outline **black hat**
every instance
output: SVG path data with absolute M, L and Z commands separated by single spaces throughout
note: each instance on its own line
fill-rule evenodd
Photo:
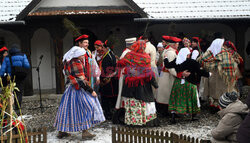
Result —
M 234 91 L 229 93 L 228 92 L 224 93 L 220 98 L 219 100 L 219 104 L 221 108 L 225 108 L 230 104 L 234 102 L 238 99 L 238 93 Z

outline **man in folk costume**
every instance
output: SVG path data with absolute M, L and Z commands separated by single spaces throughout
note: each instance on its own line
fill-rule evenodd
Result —
M 65 54 L 63 58 L 64 68 L 64 73 L 67 79 L 66 84 L 66 89 L 61 99 L 61 102 L 57 112 L 54 125 L 59 132 L 58 138 L 62 138 L 71 135 L 66 132 L 77 132 L 82 131 L 82 139 L 88 139 L 93 138 L 95 135 L 89 133 L 87 130 L 92 127 L 101 122 L 105 121 L 105 117 L 104 117 L 102 109 L 96 94 L 89 84 L 88 78 L 86 77 L 84 72 L 85 70 L 85 58 L 86 50 L 78 46 L 74 46 Z
M 219 108 L 218 101 L 218 100 L 223 93 L 227 92 L 231 92 L 236 90 L 235 86 L 239 73 L 238 75 L 239 70 L 236 68 L 238 68 L 238 64 L 233 57 L 232 53 L 224 46 L 223 47 L 224 41 L 224 39 L 223 39 L 218 38 L 213 41 L 211 45 L 203 55 L 199 59 L 199 60 L 203 67 L 204 68 L 212 72 L 212 76 L 210 77 L 207 85 L 205 85 L 205 89 L 204 94 L 209 97 L 210 103 L 211 106 Z
M 118 108 L 124 107 L 124 105 L 122 105 L 122 101 L 121 97 L 122 89 L 124 81 L 124 70 L 126 68 L 123 68 L 122 70 L 121 68 L 119 79 L 119 87 L 118 96 L 116 104 L 116 109 L 120 109 Z M 125 55 L 129 52 L 131 52 L 132 49 L 132 45 L 135 41 L 136 43 L 136 37 L 132 37 L 134 38 L 129 38 L 125 39 L 126 44 L 126 48 L 123 52 L 120 57 L 120 60 L 123 59 Z
M 120 124 L 124 123 L 124 107 L 125 103 L 124 105 L 124 100 L 122 96 L 121 97 L 122 92 L 122 88 L 124 83 L 124 72 L 125 68 L 121 68 L 123 69 L 119 69 L 119 88 L 118 95 L 115 108 L 116 108 L 116 111 L 114 115 L 112 120 L 114 124 Z M 123 59 L 128 52 L 132 52 L 130 51 L 133 50 L 132 45 L 135 41 L 136 43 L 136 37 L 132 37 L 134 38 L 129 38 L 125 39 L 126 44 L 126 48 L 125 49 L 121 55 L 118 61 Z
M 99 66 L 101 70 L 101 76 L 100 81 L 101 79 L 100 87 L 99 93 L 101 94 L 102 106 L 104 110 L 104 114 L 107 119 L 111 119 L 112 118 L 115 106 L 118 93 L 118 82 L 116 68 L 116 59 L 115 55 L 111 51 L 108 45 L 104 44 L 103 46 L 98 49 L 98 53 L 99 51 L 102 55 L 102 57 L 99 63 Z
M 125 103 L 125 124 L 130 125 L 136 125 L 143 126 L 141 125 L 155 126 L 159 125 L 157 118 L 154 97 L 152 90 L 152 84 L 156 88 L 158 88 L 158 85 L 155 79 L 155 75 L 152 69 L 150 64 L 151 60 L 149 55 L 144 52 L 145 48 L 146 48 L 146 44 L 144 40 L 139 40 L 132 45 L 133 49 L 132 51 L 127 53 L 124 58 L 118 61 L 118 67 L 125 67 L 125 72 L 124 76 L 125 80 L 124 85 L 123 83 L 122 97 L 124 97 Z
M 175 78 L 177 75 L 177 74 L 174 68 L 168 69 L 167 69 L 164 67 L 163 66 L 159 79 L 159 84 L 158 93 L 156 96 L 156 102 L 158 103 L 157 106 L 160 109 L 157 109 L 158 112 L 163 115 L 168 115 L 168 109 L 169 99 L 171 91 Z M 181 39 L 175 37 L 167 36 L 162 36 L 163 40 L 163 41 L 168 43 L 165 48 L 162 54 L 162 58 L 164 59 L 167 58 L 170 62 L 174 60 L 177 56 L 179 43 L 181 40 Z
M 154 70 L 156 81 L 158 82 L 159 77 L 158 74 L 158 70 L 156 64 L 156 49 L 154 45 L 150 43 L 152 42 L 149 41 L 149 39 L 147 35 L 143 35 L 145 36 L 142 36 L 142 40 L 143 40 L 146 42 L 146 46 L 145 53 L 149 54 L 151 58 L 151 65 L 153 72 Z M 157 93 L 157 91 L 153 86 L 153 91 L 155 97 Z
M 96 83 L 97 86 L 100 83 L 100 79 L 99 79 L 101 72 L 94 56 L 92 56 L 91 51 L 88 49 L 89 43 L 88 37 L 90 36 L 84 34 L 84 35 L 79 36 L 76 40 L 75 38 L 76 45 L 80 47 L 85 49 L 86 53 L 84 56 L 85 66 L 85 74 L 89 82 L 89 87 L 90 85 L 93 89 Z

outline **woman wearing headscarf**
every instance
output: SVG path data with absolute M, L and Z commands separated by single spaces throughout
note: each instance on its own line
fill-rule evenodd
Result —
M 61 101 L 56 117 L 54 125 L 59 132 L 58 139 L 70 135 L 65 132 L 75 132 L 82 131 L 82 139 L 86 139 L 94 137 L 95 135 L 89 133 L 87 130 L 92 127 L 101 122 L 105 121 L 105 117 L 104 117 L 102 109 L 98 100 L 97 95 L 89 85 L 84 71 L 86 70 L 84 67 L 86 50 L 77 46 L 73 46 L 63 57 L 64 69 L 64 73 L 67 78 L 66 89 L 61 99 Z
M 146 45 L 145 41 L 140 40 L 135 42 L 132 46 L 132 51 L 127 53 L 124 58 L 118 61 L 118 67 L 125 67 L 124 74 L 125 81 L 123 85 L 122 93 L 122 97 L 124 97 L 125 105 L 124 104 L 125 110 L 125 124 L 130 125 L 136 125 L 143 126 L 141 125 L 155 126 L 159 125 L 157 118 L 154 97 L 152 90 L 152 84 L 156 88 L 158 88 L 158 85 L 155 79 L 155 76 L 150 64 L 151 60 L 150 56 L 144 52 Z
M 204 70 L 200 70 L 200 64 L 196 61 L 190 58 L 191 51 L 187 48 L 182 48 L 179 52 L 177 57 L 175 63 L 176 64 L 175 69 L 177 73 L 180 73 L 186 70 L 191 73 L 188 77 L 184 78 L 176 78 L 173 85 L 169 101 L 169 111 L 171 111 L 172 115 L 171 123 L 175 123 L 175 114 L 190 114 L 192 117 L 192 121 L 194 116 L 195 115 L 200 112 L 200 106 L 197 89 L 197 84 L 199 84 L 201 75 L 202 76 L 209 77 L 209 73 Z M 169 68 L 168 63 L 168 59 L 164 60 L 164 63 L 167 68 Z
M 223 44 L 224 44 L 224 39 L 216 38 L 218 39 L 215 39 L 207 50 L 198 60 L 201 63 L 202 67 L 211 72 L 212 72 L 212 76 L 210 77 L 208 81 L 205 85 L 204 96 L 208 96 L 209 98 L 210 106 L 215 107 L 217 107 L 214 109 L 218 110 L 219 109 L 218 100 L 221 95 L 226 92 L 231 92 L 236 90 L 235 86 L 238 76 L 238 65 L 236 61 L 234 60 L 233 56 L 229 51 Z

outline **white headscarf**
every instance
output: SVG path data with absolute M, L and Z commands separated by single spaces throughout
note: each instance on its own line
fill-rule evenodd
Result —
M 85 55 L 86 51 L 85 49 L 78 46 L 74 46 L 66 53 L 65 54 L 63 57 L 63 62 L 66 61 L 68 62 L 69 61 L 74 58 L 76 58 L 80 56 Z
M 185 60 L 186 62 L 187 56 L 188 55 L 191 53 L 189 49 L 187 48 L 182 48 L 179 52 L 177 56 L 176 63 L 177 65 L 183 63 Z
M 214 57 L 215 56 L 222 51 L 221 50 L 221 49 L 223 45 L 224 41 L 224 39 L 220 39 L 218 38 L 214 40 L 208 49 L 209 50 L 213 53 Z

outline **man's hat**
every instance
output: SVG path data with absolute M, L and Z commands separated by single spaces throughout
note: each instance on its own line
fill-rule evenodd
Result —
M 101 40 L 96 40 L 94 44 L 95 45 L 102 46 L 103 44 Z
M 134 38 L 129 38 L 125 39 L 126 45 L 126 47 L 130 47 L 136 40 L 136 37 L 132 37 Z
M 90 36 L 84 34 L 84 35 L 79 36 L 76 40 L 75 38 L 75 42 L 76 42 L 82 39 L 86 39 Z
M 4 51 L 8 51 L 9 50 L 5 47 L 2 47 L 0 50 L 0 52 Z
M 173 43 L 177 43 L 183 40 L 181 40 L 181 39 L 176 37 L 168 36 L 163 35 L 162 37 L 164 41 L 165 39 L 166 42 Z

